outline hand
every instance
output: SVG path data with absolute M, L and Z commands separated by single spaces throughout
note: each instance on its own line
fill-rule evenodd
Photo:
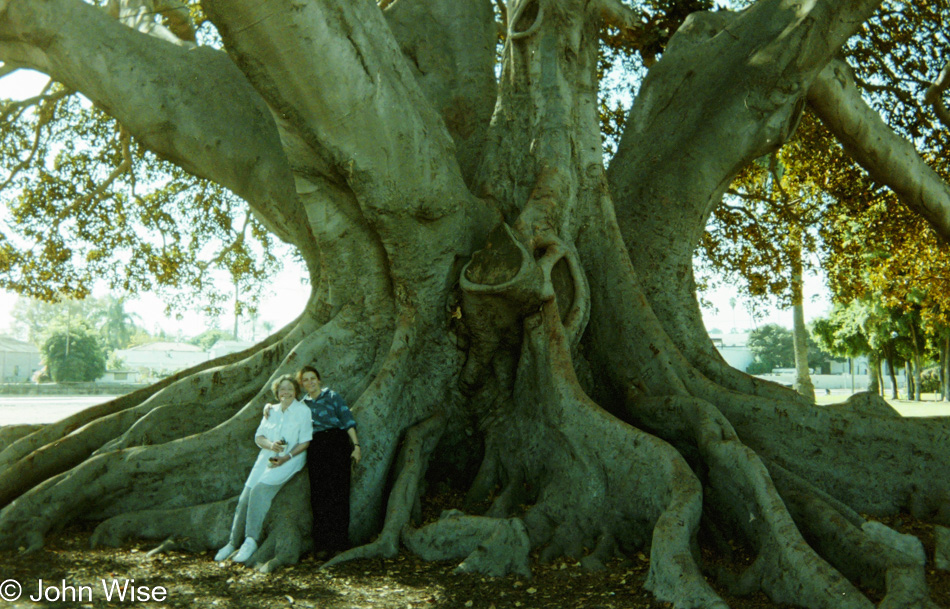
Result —
M 355 445 L 353 450 L 351 454 L 351 458 L 355 463 L 359 463 L 361 456 L 361 449 L 359 445 Z
M 288 462 L 291 458 L 290 454 L 286 455 L 271 457 L 269 459 L 268 467 L 278 467 Z
M 270 450 L 271 450 L 277 453 L 280 453 L 284 451 L 286 447 L 286 442 L 283 440 L 279 440 L 279 441 L 272 443 Z

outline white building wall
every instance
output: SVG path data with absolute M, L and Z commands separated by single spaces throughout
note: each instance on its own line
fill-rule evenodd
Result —
M 127 349 L 115 351 L 115 356 L 121 360 L 124 368 L 130 370 L 136 370 L 145 369 L 154 374 L 169 374 L 203 363 L 209 359 L 209 353 L 195 346 L 182 343 L 152 343 Z
M 34 373 L 41 368 L 41 357 L 40 352 L 34 345 L 6 336 L 0 336 L 0 383 L 16 383 L 29 381 Z

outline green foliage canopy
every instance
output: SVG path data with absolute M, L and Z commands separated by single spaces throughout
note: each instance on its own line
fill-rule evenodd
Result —
M 751 374 L 766 374 L 777 368 L 795 368 L 793 336 L 791 331 L 776 324 L 768 324 L 758 328 L 750 333 L 748 345 L 756 360 L 748 366 L 747 371 Z M 821 349 L 810 335 L 808 336 L 809 368 L 816 369 L 822 369 L 833 359 L 831 355 Z
M 804 262 L 822 267 L 835 300 L 843 305 L 875 294 L 886 308 L 916 308 L 932 333 L 950 323 L 950 252 L 922 217 L 903 206 L 891 190 L 868 177 L 806 108 L 794 138 L 772 157 L 742 171 L 713 217 L 697 255 L 700 266 L 697 283 L 702 285 L 740 278 L 746 296 L 757 299 L 769 294 L 788 305 L 788 259 L 794 248 L 787 237 L 791 229 L 802 228 Z M 950 177 L 947 149 L 950 132 L 927 103 L 920 103 L 945 64 L 950 38 L 944 25 L 950 18 L 948 3 L 887 1 L 843 50 L 862 94 L 892 128 L 913 142 L 929 165 L 946 180 Z M 787 197 L 776 196 L 765 187 L 779 181 Z M 780 166 L 779 176 L 768 176 L 775 164 Z
M 0 223 L 0 288 L 45 301 L 87 297 L 96 281 L 104 281 L 110 289 L 124 293 L 158 292 L 177 309 L 194 306 L 195 296 L 202 297 L 207 313 L 219 314 L 223 303 L 232 299 L 232 291 L 217 289 L 214 271 L 225 271 L 254 308 L 261 284 L 279 268 L 273 237 L 238 197 L 210 181 L 198 179 L 140 147 L 120 125 L 81 96 L 52 82 L 38 95 L 26 100 L 0 100 Z
M 104 374 L 106 367 L 106 358 L 96 332 L 84 323 L 77 323 L 67 328 L 60 326 L 53 329 L 49 337 L 44 343 L 41 350 L 44 363 L 54 382 L 93 382 Z

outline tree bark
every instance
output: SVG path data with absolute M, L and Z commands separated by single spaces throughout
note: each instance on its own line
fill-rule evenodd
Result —
M 867 391 L 876 395 L 882 395 L 883 385 L 881 381 L 881 366 L 880 359 L 873 354 L 869 355 L 869 381 Z
M 917 333 L 912 324 L 910 330 L 912 339 L 913 351 L 914 394 L 914 401 L 921 401 L 921 389 L 922 385 L 921 376 L 922 371 L 921 358 L 921 352 L 923 347 L 920 343 Z
M 950 401 L 950 335 L 944 338 L 941 356 L 941 385 L 942 401 Z
M 813 404 L 815 401 L 815 390 L 810 376 L 807 341 L 808 331 L 804 319 L 803 288 L 803 273 L 801 239 L 801 228 L 792 226 L 790 231 L 791 247 L 792 274 L 791 279 L 793 322 L 793 343 L 796 377 L 793 388 Z
M 78 419 L 22 437 L 0 453 L 11 474 L 1 474 L 0 546 L 36 549 L 47 534 L 73 519 L 101 520 L 93 541 L 113 544 L 133 533 L 162 540 L 175 536 L 197 551 L 218 547 L 255 450 L 251 437 L 267 398 L 266 381 L 312 362 L 352 406 L 364 455 L 353 474 L 350 536 L 357 546 L 334 560 L 393 555 L 402 543 L 425 557 L 460 560 L 460 570 L 497 574 L 529 572 L 533 550 L 545 560 L 567 555 L 595 568 L 619 551 L 649 551 L 651 564 L 646 586 L 674 607 L 726 608 L 703 574 L 699 531 L 705 527 L 757 556 L 726 582 L 742 591 L 762 590 L 777 603 L 850 609 L 872 606 L 857 585 L 878 588 L 888 607 L 930 606 L 920 565 L 882 549 L 880 528 L 863 517 L 902 511 L 949 523 L 950 474 L 927 465 L 947 461 L 947 423 L 897 419 L 879 397 L 861 393 L 843 404 L 818 409 L 792 391 L 751 378 L 723 364 L 702 328 L 690 259 L 706 220 L 737 171 L 790 137 L 817 74 L 878 3 L 818 1 L 802 5 L 763 0 L 738 15 L 725 11 L 690 15 L 641 86 L 616 157 L 605 170 L 598 127 L 597 66 L 602 22 L 637 23 L 633 10 L 610 0 L 523 0 L 508 2 L 499 81 L 493 82 L 494 25 L 489 2 L 399 0 L 384 11 L 368 0 L 329 0 L 313 3 L 209 0 L 204 4 L 240 73 L 213 51 L 190 52 L 99 18 L 79 0 L 8 1 L 0 4 L 0 56 L 54 72 L 124 120 L 136 121 L 137 95 L 156 96 L 152 79 L 164 73 L 225 74 L 202 94 L 213 108 L 190 108 L 192 82 L 168 82 L 167 104 L 150 105 L 136 136 L 194 171 L 243 184 L 254 210 L 307 254 L 314 293 L 304 315 L 276 338 L 239 358 L 122 400 Z M 266 572 L 298 559 L 308 543 L 307 485 L 297 478 L 282 490 L 268 516 L 264 539 L 251 564 Z M 466 491 L 468 506 L 488 505 L 478 514 L 451 512 L 433 523 L 414 522 L 430 482 L 451 483 Z M 67 26 L 56 40 L 56 12 L 83 20 L 92 38 L 116 36 L 129 82 L 114 76 L 94 41 Z M 229 133 L 217 111 L 242 118 Z M 215 148 L 230 151 L 216 166 Z
M 916 384 L 916 379 L 913 371 L 911 362 L 907 361 L 905 364 L 905 373 L 907 388 L 907 400 L 915 400 L 915 396 L 917 395 Z
M 892 384 L 892 399 L 900 399 L 899 394 L 898 381 L 895 363 L 895 358 L 892 347 L 885 347 L 885 357 L 887 362 Z

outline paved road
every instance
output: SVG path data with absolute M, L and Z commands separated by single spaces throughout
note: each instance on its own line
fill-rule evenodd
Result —
M 94 405 L 111 400 L 116 396 L 98 395 L 100 396 L 0 396 L 0 426 L 18 424 L 50 423 L 58 421 L 74 413 Z

